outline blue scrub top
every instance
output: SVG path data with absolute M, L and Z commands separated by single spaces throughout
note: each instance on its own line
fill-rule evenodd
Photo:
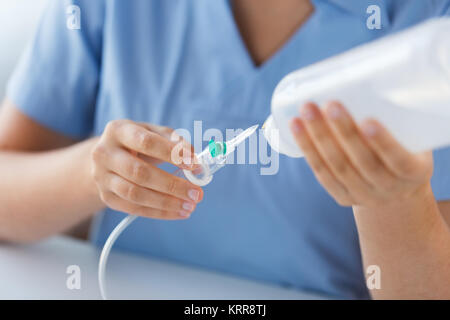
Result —
M 366 26 L 367 8 L 374 0 L 312 0 L 316 10 L 309 19 L 272 58 L 258 68 L 254 65 L 240 36 L 227 0 L 168 1 L 164 0 L 85 0 L 71 1 L 51 0 L 34 37 L 9 83 L 8 96 L 24 113 L 47 127 L 76 138 L 100 135 L 108 121 L 125 118 L 192 130 L 194 120 L 203 120 L 203 128 L 246 128 L 256 123 L 261 124 L 269 114 L 271 95 L 278 81 L 288 73 L 389 33 L 411 26 L 431 17 L 449 14 L 450 1 L 397 0 L 375 1 L 381 6 L 382 30 L 369 30 Z M 238 275 L 343 298 L 368 298 L 355 224 L 351 209 L 338 206 L 319 184 L 303 159 L 291 159 L 281 155 L 277 175 L 260 176 L 260 165 L 232 165 L 218 172 L 211 184 L 206 187 L 204 200 L 190 219 L 181 221 L 166 221 L 139 219 L 119 238 L 117 246 L 122 249 Z M 447 172 L 450 161 L 450 151 L 445 149 L 435 153 L 435 172 L 432 182 L 437 200 L 450 199 L 450 181 Z M 91 236 L 93 242 L 100 246 L 125 214 L 107 210 L 97 216 Z M 72 2 L 81 8 L 81 30 L 66 29 L 66 6 Z

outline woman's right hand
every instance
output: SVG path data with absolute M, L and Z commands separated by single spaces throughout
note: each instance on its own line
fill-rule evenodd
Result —
M 166 162 L 174 164 L 181 168 L 191 170 L 195 169 L 193 149 L 185 140 L 173 141 L 174 132 L 170 128 L 134 122 L 129 120 L 116 120 L 108 123 L 102 135 L 93 149 L 91 154 L 92 161 L 91 172 L 96 183 L 100 197 L 107 206 L 115 210 L 141 216 L 158 219 L 174 220 L 188 218 L 203 197 L 203 190 L 199 187 L 182 178 L 169 173 L 157 167 L 157 163 Z M 175 155 L 174 150 L 180 149 L 180 144 L 184 155 L 189 154 L 188 158 L 182 158 L 179 152 Z

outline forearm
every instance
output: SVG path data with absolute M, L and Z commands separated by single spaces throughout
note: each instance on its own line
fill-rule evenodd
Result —
M 365 267 L 372 265 L 380 266 L 381 273 L 381 289 L 375 289 L 371 291 L 373 297 L 377 299 L 436 299 L 450 298 L 450 230 L 441 215 L 429 184 L 427 184 L 413 196 L 408 199 L 399 201 L 394 205 L 372 209 L 365 209 L 354 205 L 354 212 L 359 234 L 362 253 Z
M 60 232 L 81 221 L 101 209 L 103 205 L 98 195 L 93 181 L 90 175 L 89 161 L 91 148 L 95 142 L 94 138 L 67 148 L 46 152 L 36 153 L 0 152 L 0 210 L 0 239 L 15 242 L 26 242 L 36 240 Z

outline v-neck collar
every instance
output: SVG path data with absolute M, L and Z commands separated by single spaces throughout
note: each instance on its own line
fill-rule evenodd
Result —
M 223 0 L 224 8 L 231 31 L 231 37 L 236 40 L 237 44 L 236 46 L 240 56 L 245 60 L 245 65 L 248 71 L 254 74 L 258 74 L 269 68 L 277 62 L 289 49 L 294 43 L 301 33 L 305 32 L 305 30 L 317 14 L 318 7 L 317 4 L 317 0 L 311 0 L 314 9 L 306 21 L 302 23 L 282 46 L 263 63 L 260 65 L 255 65 L 254 61 L 244 41 L 241 33 L 237 25 L 232 8 L 231 0 Z

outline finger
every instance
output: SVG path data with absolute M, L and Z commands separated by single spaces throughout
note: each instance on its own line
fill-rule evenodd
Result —
M 140 186 L 174 196 L 184 200 L 191 200 L 197 203 L 201 201 L 203 197 L 203 192 L 201 188 L 182 178 L 173 175 L 142 160 L 133 156 L 126 151 L 120 148 L 116 148 L 112 154 L 103 153 L 97 156 L 107 169 L 117 174 L 127 180 Z
M 195 210 L 196 203 L 192 201 L 188 201 L 184 200 L 159 192 L 150 189 L 144 188 L 132 183 L 113 173 L 109 173 L 105 175 L 106 185 L 108 185 L 111 191 L 123 199 L 131 202 L 137 205 L 158 209 L 165 211 L 169 211 L 182 213 L 186 215 L 191 213 Z
M 406 179 L 414 179 L 423 177 L 424 173 L 430 166 L 425 163 L 431 160 L 428 154 L 424 154 L 421 156 L 415 155 L 406 150 L 379 122 L 373 119 L 368 119 L 361 124 L 361 130 L 370 146 L 377 152 L 382 160 L 391 171 L 395 174 Z
M 190 215 L 182 212 L 175 212 L 162 210 L 138 205 L 130 202 L 123 199 L 111 192 L 106 192 L 102 194 L 102 201 L 110 208 L 114 210 L 144 217 L 157 219 L 168 220 L 175 220 L 186 219 L 190 217 Z
M 154 124 L 143 122 L 139 122 L 137 123 L 150 131 L 154 132 L 170 140 L 175 130 L 174 130 L 171 128 Z
M 174 130 L 171 128 L 163 126 L 141 122 L 137 122 L 137 124 L 151 131 L 156 133 L 176 144 L 172 151 L 172 156 L 173 162 L 187 165 L 184 169 L 192 171 L 200 167 L 199 162 L 195 154 L 194 147 L 186 140 Z M 146 161 L 158 165 L 164 161 L 157 159 L 129 150 L 133 153 L 140 158 Z
M 337 140 L 353 165 L 363 177 L 373 185 L 382 187 L 390 190 L 395 183 L 394 177 L 375 152 L 366 142 L 359 129 L 350 115 L 340 103 L 336 102 L 330 102 L 325 109 L 326 118 L 329 125 Z
M 351 163 L 338 144 L 318 108 L 315 104 L 307 103 L 301 110 L 303 122 L 307 132 L 317 150 L 327 165 L 331 170 L 336 178 L 344 185 L 350 193 L 357 193 L 363 195 L 371 191 L 371 187 L 356 170 Z
M 121 146 L 138 152 L 146 156 L 158 159 L 175 165 L 184 168 L 191 168 L 194 161 L 191 159 L 193 155 L 189 149 L 183 149 L 183 145 L 169 140 L 158 134 L 147 129 L 142 126 L 130 121 L 120 121 L 116 122 L 111 122 L 109 125 L 108 132 L 112 132 L 116 140 Z M 176 148 L 177 153 L 172 152 Z
M 194 154 L 195 153 L 194 148 L 184 137 L 178 134 L 174 129 L 167 127 L 148 123 L 140 122 L 139 121 L 139 125 L 143 126 L 149 130 L 154 132 L 160 135 L 173 142 L 180 143 L 184 146 L 183 147 L 189 150 Z
M 291 129 L 294 135 L 296 142 L 303 152 L 305 159 L 313 171 L 316 178 L 321 184 L 340 205 L 349 206 L 353 204 L 351 197 L 344 185 L 337 180 L 321 157 L 313 144 L 300 119 L 296 118 L 291 121 Z

